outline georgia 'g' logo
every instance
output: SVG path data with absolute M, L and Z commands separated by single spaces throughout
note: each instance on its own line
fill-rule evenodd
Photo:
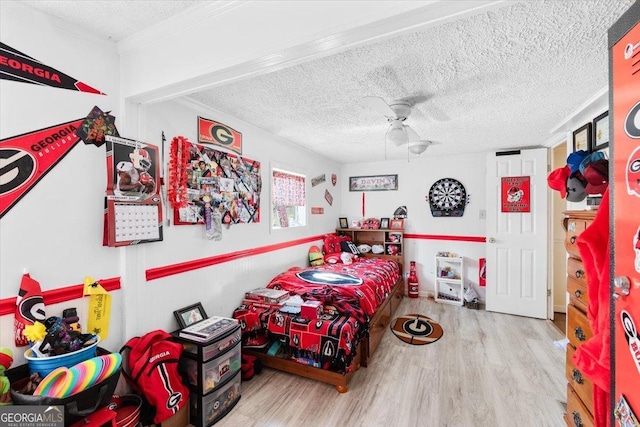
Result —
M 17 189 L 28 182 L 32 177 L 36 170 L 36 162 L 34 157 L 26 151 L 19 149 L 8 148 L 6 149 L 0 149 L 0 196 L 7 194 Z
M 171 410 L 175 410 L 178 409 L 178 406 L 182 399 L 182 393 L 178 392 L 173 392 L 167 401 L 167 408 Z
M 219 143 L 223 145 L 231 145 L 234 141 L 234 136 L 231 130 L 224 126 L 218 124 L 211 127 L 210 133 L 212 137 Z
M 640 138 L 640 101 L 629 111 L 625 120 L 624 125 L 625 132 L 629 137 L 634 138 Z

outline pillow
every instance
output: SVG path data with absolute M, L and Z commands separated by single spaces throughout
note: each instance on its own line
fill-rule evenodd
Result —
M 367 253 L 371 251 L 371 246 L 370 246 L 366 244 L 362 244 L 357 247 L 361 255 L 362 254 Z
M 382 254 L 384 253 L 384 249 L 383 245 L 373 245 L 371 249 L 371 252 L 375 254 Z
M 348 241 L 344 241 L 340 243 L 340 249 L 342 252 L 346 252 L 350 253 L 354 255 L 360 255 L 360 251 L 359 251 L 357 246 L 350 240 Z

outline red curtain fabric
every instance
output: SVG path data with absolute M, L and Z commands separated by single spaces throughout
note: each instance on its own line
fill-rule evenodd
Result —
M 279 206 L 305 206 L 305 178 L 302 176 L 274 170 L 273 173 L 273 203 Z

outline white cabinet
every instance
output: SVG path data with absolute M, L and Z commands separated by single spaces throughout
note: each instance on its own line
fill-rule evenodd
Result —
M 436 256 L 435 261 L 435 287 L 434 298 L 436 302 L 458 305 L 462 306 L 464 299 L 463 257 L 448 257 Z

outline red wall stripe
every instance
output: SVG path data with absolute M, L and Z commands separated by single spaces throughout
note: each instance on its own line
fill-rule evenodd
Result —
M 189 271 L 223 263 L 246 257 L 262 254 L 294 246 L 308 243 L 324 239 L 324 234 L 285 242 L 249 249 L 194 260 L 160 267 L 153 268 L 146 270 L 146 280 L 149 281 Z
M 45 305 L 58 303 L 68 301 L 74 299 L 82 298 L 83 294 L 84 284 L 80 284 L 44 291 L 42 293 Z M 0 300 L 0 315 L 14 314 L 15 310 L 17 297 L 11 297 Z M 116 290 L 121 288 L 120 277 L 104 279 L 98 281 L 105 290 L 110 291 Z
M 486 243 L 486 237 L 476 236 L 465 236 L 443 235 L 414 234 L 404 233 L 404 238 L 414 239 L 433 240 L 447 240 L 454 241 L 477 242 Z

